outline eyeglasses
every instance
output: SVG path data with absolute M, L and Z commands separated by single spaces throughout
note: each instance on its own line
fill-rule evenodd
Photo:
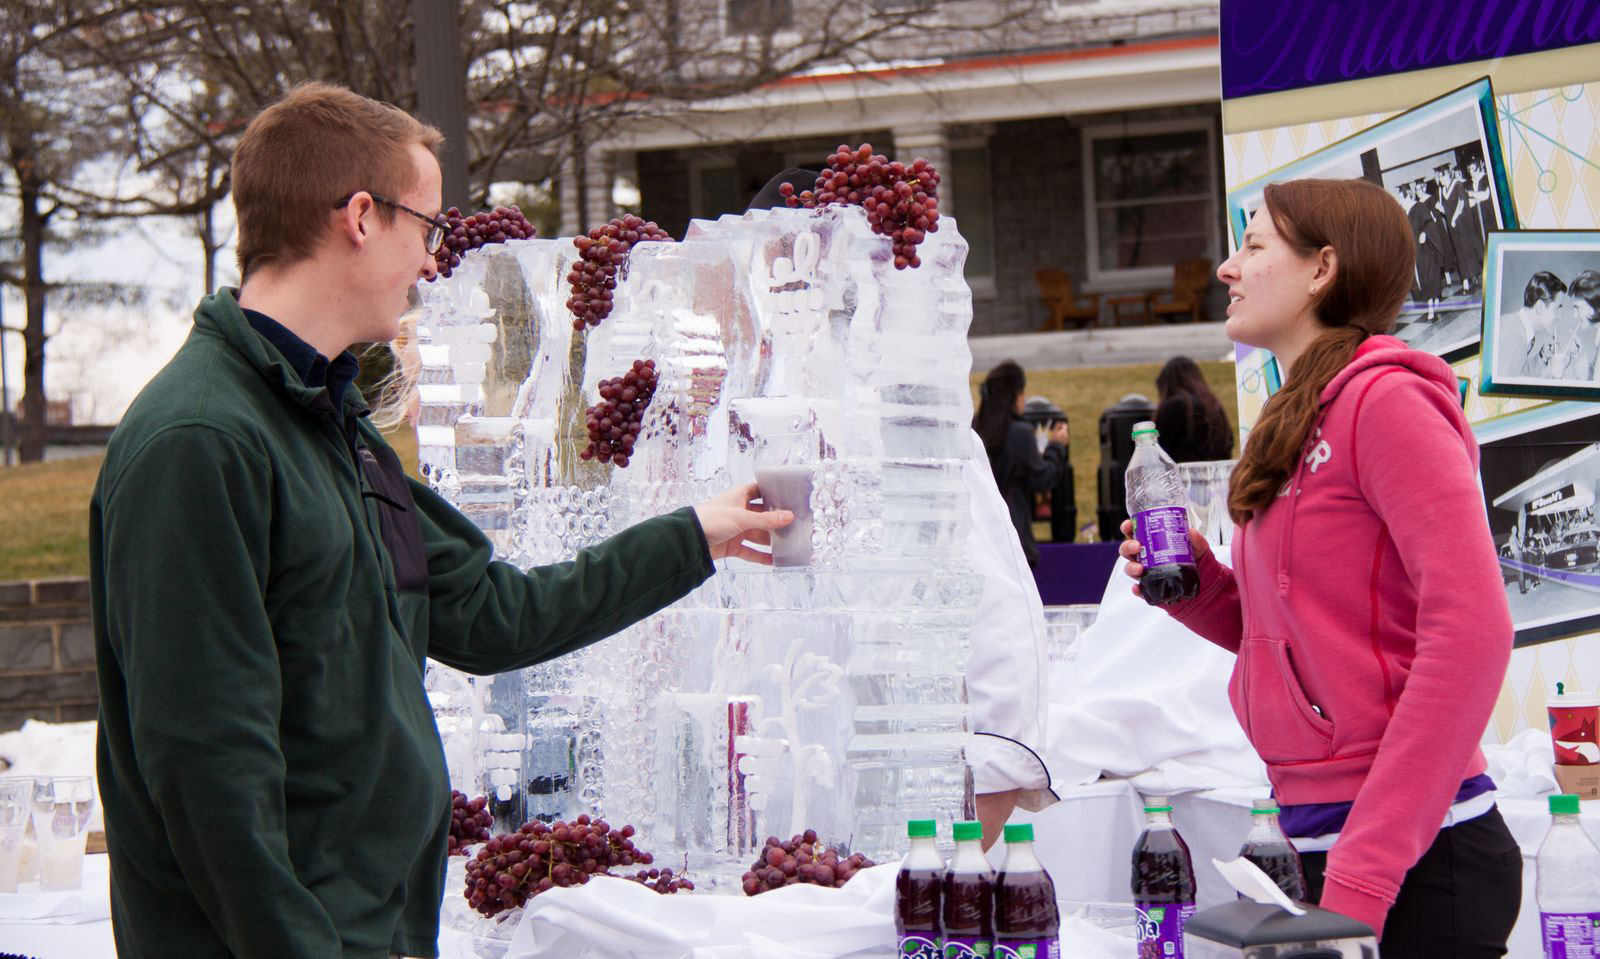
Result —
M 442 247 L 446 236 L 450 230 L 448 223 L 442 218 L 427 215 L 380 195 L 368 193 L 370 197 L 377 203 L 383 204 L 410 215 L 430 225 L 430 229 L 425 238 L 425 250 L 430 255 L 437 255 Z M 353 193 L 341 199 L 334 206 L 335 210 L 347 206 L 355 194 Z

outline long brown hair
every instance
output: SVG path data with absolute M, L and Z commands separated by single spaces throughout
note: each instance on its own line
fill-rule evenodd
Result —
M 1367 336 L 1389 332 L 1413 283 L 1416 244 L 1405 211 L 1383 188 L 1367 180 L 1300 179 L 1268 185 L 1264 192 L 1265 208 L 1283 239 L 1297 252 L 1308 257 L 1329 246 L 1337 253 L 1334 278 L 1312 297 L 1313 315 L 1324 330 L 1293 364 L 1286 384 L 1269 399 L 1250 435 L 1230 481 L 1229 508 L 1232 519 L 1241 525 L 1271 504 L 1291 473 L 1319 413 L 1321 392 L 1350 361 Z

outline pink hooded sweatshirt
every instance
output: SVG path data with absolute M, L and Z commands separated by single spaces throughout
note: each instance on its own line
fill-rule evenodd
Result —
M 1368 923 L 1380 934 L 1406 874 L 1433 842 L 1462 781 L 1486 771 L 1479 745 L 1508 665 L 1513 629 L 1477 476 L 1478 448 L 1461 408 L 1456 379 L 1447 363 L 1388 336 L 1371 337 L 1321 394 L 1321 411 L 1295 472 L 1277 500 L 1236 532 L 1231 572 L 1207 552 L 1199 559 L 1200 593 L 1170 610 L 1180 623 L 1239 656 L 1228 688 L 1233 710 L 1266 766 L 1278 800 L 1286 804 L 1354 802 L 1346 824 L 1328 855 L 1322 906 Z

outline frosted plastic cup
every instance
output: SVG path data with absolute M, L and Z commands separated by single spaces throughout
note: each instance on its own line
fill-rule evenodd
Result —
M 31 814 L 33 780 L 29 778 L 0 779 L 0 893 L 16 892 L 21 878 L 21 864 L 26 833 Z
M 1546 700 L 1555 755 L 1555 764 L 1563 766 L 1600 766 L 1600 694 L 1575 692 L 1555 695 Z
M 38 843 L 40 888 L 45 891 L 72 890 L 81 888 L 88 827 L 94 804 L 93 781 L 88 777 L 47 777 L 34 779 L 32 791 L 32 819 Z
M 812 518 L 811 495 L 817 461 L 818 436 L 811 432 L 765 434 L 757 438 L 754 462 L 756 482 L 765 508 L 788 510 L 794 514 L 794 521 L 787 526 L 772 532 L 771 548 L 774 567 L 804 567 L 810 563 L 812 550 Z

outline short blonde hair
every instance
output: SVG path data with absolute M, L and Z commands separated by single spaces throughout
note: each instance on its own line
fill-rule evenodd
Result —
M 394 199 L 415 187 L 416 174 L 409 148 L 418 143 L 436 154 L 444 140 L 439 131 L 395 107 L 332 84 L 316 82 L 298 85 L 255 117 L 243 133 L 232 161 L 232 190 L 238 221 L 237 257 L 242 279 L 267 261 L 287 265 L 310 256 L 331 211 L 341 199 L 363 190 Z M 392 221 L 395 211 L 380 203 L 378 213 L 385 223 Z

